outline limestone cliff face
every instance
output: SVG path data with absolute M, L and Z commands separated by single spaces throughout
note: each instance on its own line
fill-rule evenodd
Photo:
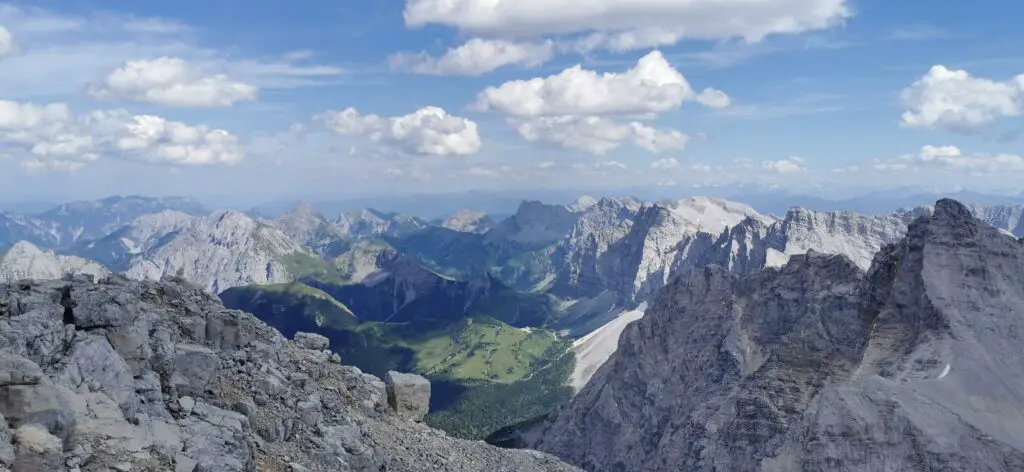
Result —
M 792 255 L 803 254 L 810 250 L 833 254 L 843 254 L 865 271 L 869 268 L 874 254 L 885 244 L 898 240 L 906 232 L 906 225 L 895 217 L 881 217 L 857 214 L 850 212 L 823 212 L 794 207 L 787 214 L 785 218 L 774 225 L 768 231 L 763 242 L 764 267 L 778 267 L 785 264 Z
M 318 260 L 305 248 L 274 227 L 257 221 L 239 212 L 229 210 L 214 213 L 204 218 L 195 218 L 186 226 L 169 237 L 165 237 L 157 246 L 132 258 L 124 274 L 137 279 L 158 280 L 167 274 L 175 274 L 180 270 L 187 279 L 217 293 L 230 287 L 253 284 L 268 284 L 286 282 L 295 279 L 288 261 L 289 257 L 300 257 L 307 260 Z
M 619 349 L 569 405 L 556 412 L 536 432 L 529 444 L 593 471 L 745 470 L 778 471 L 1020 470 L 1024 465 L 1024 401 L 1015 388 L 1024 381 L 1024 365 L 1017 361 L 1024 343 L 1024 263 L 1024 250 L 1019 242 L 973 217 L 969 209 L 952 200 L 941 200 L 932 214 L 914 222 L 899 243 L 886 245 L 876 255 L 866 275 L 850 258 L 816 253 L 791 257 L 783 267 L 740 276 L 718 265 L 694 271 L 665 287 L 644 318 L 628 326 L 620 338 Z
M 174 275 L 180 271 L 187 279 L 204 287 L 214 294 L 234 286 L 288 282 L 296 277 L 295 271 L 305 263 L 323 263 L 302 245 L 268 223 L 257 221 L 239 212 L 224 209 L 203 217 L 197 217 L 174 211 L 167 211 L 140 217 L 130 224 L 99 240 L 87 242 L 72 248 L 72 253 L 101 263 L 112 270 L 137 279 L 157 280 L 166 275 Z
M 459 232 L 478 234 L 482 234 L 494 228 L 496 224 L 492 218 L 485 213 L 477 211 L 466 210 L 462 210 L 453 214 L 439 222 L 438 226 Z
M 486 234 L 485 241 L 491 244 L 502 245 L 516 245 L 526 247 L 542 247 L 557 243 L 567 236 L 579 217 L 579 212 L 562 205 L 550 205 L 535 201 L 523 201 L 514 215 L 502 221 L 493 229 Z
M 407 215 L 383 213 L 372 209 L 364 209 L 346 212 L 337 219 L 334 223 L 344 236 L 350 238 L 362 238 L 382 235 L 399 236 L 411 233 L 427 227 L 429 223 L 419 218 Z
M 388 382 L 340 364 L 322 336 L 300 333 L 291 341 L 247 313 L 227 309 L 205 290 L 172 277 L 159 282 L 138 282 L 114 276 L 98 284 L 82 277 L 61 281 L 26 281 L 0 286 L 0 470 L 69 472 L 130 471 L 134 472 L 379 471 L 578 471 L 543 453 L 497 449 L 479 442 L 456 440 L 420 423 L 429 401 L 429 386 L 423 378 L 393 373 Z
M 564 258 L 552 289 L 553 293 L 571 298 L 590 297 L 597 295 L 607 288 L 619 271 L 616 257 L 605 257 L 610 248 L 629 234 L 641 205 L 637 200 L 628 198 L 604 198 L 590 205 L 587 205 L 563 242 Z
M 25 279 L 60 279 L 65 276 L 76 274 L 88 274 L 98 278 L 106 277 L 110 272 L 96 262 L 79 257 L 58 255 L 51 251 L 42 250 L 26 241 L 17 242 L 5 253 L 0 253 L 0 282 L 10 282 Z
M 319 255 L 326 257 L 332 256 L 336 252 L 341 252 L 333 247 L 346 238 L 346 234 L 338 227 L 321 214 L 317 212 L 308 204 L 303 202 L 299 204 L 291 211 L 281 216 L 271 223 L 293 240 L 302 244 Z

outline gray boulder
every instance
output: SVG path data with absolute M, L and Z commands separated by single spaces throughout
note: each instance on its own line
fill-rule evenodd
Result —
M 390 371 L 386 373 L 385 382 L 388 402 L 393 411 L 401 418 L 414 421 L 422 421 L 428 412 L 431 390 L 429 381 L 420 375 Z
M 201 346 L 186 344 L 178 344 L 175 353 L 175 374 L 174 385 L 180 395 L 202 396 L 215 376 L 219 367 L 220 361 L 216 353 L 211 349 Z
M 12 472 L 27 472 L 58 471 L 63 470 L 64 466 L 62 462 L 62 445 L 60 439 L 50 434 L 44 426 L 33 424 L 26 424 L 18 428 L 15 432 L 14 439 L 16 451 L 16 457 L 11 468 Z

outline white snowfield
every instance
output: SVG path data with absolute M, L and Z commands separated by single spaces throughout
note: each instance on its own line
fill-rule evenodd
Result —
M 617 349 L 619 338 L 626 326 L 633 322 L 642 318 L 647 308 L 647 303 L 643 303 L 635 309 L 621 312 L 611 321 L 575 341 L 570 349 L 576 355 L 576 362 L 574 370 L 570 378 L 570 384 L 577 392 L 587 383 L 600 366 L 604 364 Z

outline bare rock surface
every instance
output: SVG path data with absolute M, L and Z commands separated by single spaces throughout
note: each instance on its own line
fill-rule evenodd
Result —
M 31 471 L 182 471 L 186 472 L 237 471 L 571 471 L 575 469 L 542 452 L 501 450 L 482 443 L 455 439 L 396 413 L 388 404 L 387 388 L 381 379 L 341 364 L 320 336 L 303 335 L 293 342 L 247 313 L 225 309 L 209 292 L 175 277 L 157 281 L 134 281 L 116 275 L 97 283 L 84 275 L 66 280 L 20 281 L 0 286 L 0 470 Z
M 51 251 L 41 249 L 27 241 L 19 241 L 4 253 L 0 253 L 0 282 L 7 282 L 24 278 L 39 279 L 59 279 L 66 275 L 83 273 L 92 275 L 98 279 L 108 275 L 109 271 L 96 262 L 75 256 L 58 255 Z
M 901 241 L 881 247 L 866 274 L 846 256 L 815 253 L 791 256 L 783 267 L 742 275 L 717 266 L 696 270 L 666 286 L 643 318 L 624 329 L 617 351 L 573 400 L 524 436 L 528 446 L 549 452 L 590 471 L 1005 471 L 1024 470 L 1024 365 L 1019 361 L 1024 345 L 1024 253 L 1020 241 L 974 218 L 970 210 L 953 200 L 940 200 L 932 211 L 912 223 Z

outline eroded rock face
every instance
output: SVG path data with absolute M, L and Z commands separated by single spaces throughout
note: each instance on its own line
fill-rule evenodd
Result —
M 203 289 L 173 278 L 158 282 L 137 282 L 114 276 L 97 284 L 84 276 L 70 280 L 22 281 L 0 287 L 0 469 L 23 471 L 190 471 L 412 471 L 431 470 L 468 471 L 578 471 L 548 455 L 524 451 L 505 451 L 475 442 L 457 440 L 394 413 L 388 405 L 385 384 L 380 379 L 343 365 L 319 336 L 303 335 L 291 342 L 249 314 L 226 309 Z
M 591 471 L 901 471 L 905 470 L 992 471 L 1024 470 L 1024 399 L 1014 386 L 1024 384 L 1024 364 L 1018 362 L 1024 343 L 1024 257 L 1021 242 L 975 219 L 967 208 L 951 200 L 941 200 L 932 213 L 912 223 L 902 241 L 882 247 L 865 275 L 849 258 L 815 253 L 792 257 L 783 267 L 741 276 L 715 266 L 696 271 L 667 285 L 644 318 L 625 329 L 616 352 L 572 402 L 524 437 L 528 445 L 552 453 Z

